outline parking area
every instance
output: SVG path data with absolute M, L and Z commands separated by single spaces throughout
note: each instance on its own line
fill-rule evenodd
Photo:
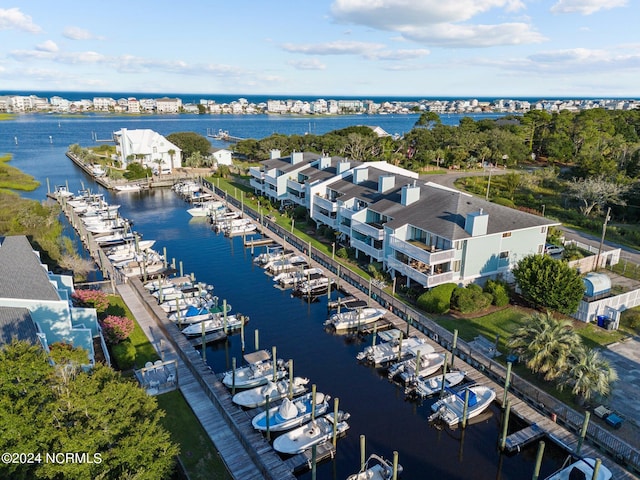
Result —
M 640 445 L 640 403 L 638 399 L 640 395 L 640 337 L 636 336 L 621 342 L 610 345 L 607 349 L 603 349 L 602 354 L 617 371 L 619 379 L 615 384 L 612 394 L 608 402 L 609 408 L 620 414 L 625 420 L 623 426 L 616 434 L 632 445 Z

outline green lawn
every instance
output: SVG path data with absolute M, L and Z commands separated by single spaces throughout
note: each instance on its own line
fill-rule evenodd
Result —
M 134 330 L 130 335 L 129 339 L 136 349 L 136 368 L 141 368 L 149 361 L 153 362 L 160 358 L 151 343 L 120 296 L 116 295 L 110 295 L 109 298 L 110 305 L 106 313 L 110 315 L 125 316 L 134 320 Z
M 215 447 L 212 443 L 180 391 L 173 391 L 156 397 L 159 405 L 167 414 L 162 420 L 163 426 L 170 432 L 172 440 L 180 445 L 180 458 L 191 480 L 226 480 L 231 478 Z

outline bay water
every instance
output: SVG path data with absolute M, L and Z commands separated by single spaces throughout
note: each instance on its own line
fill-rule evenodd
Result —
M 156 239 L 155 248 L 182 263 L 184 272 L 194 274 L 198 280 L 214 285 L 214 294 L 232 304 L 233 312 L 249 316 L 245 339 L 246 353 L 253 350 L 256 329 L 259 337 L 259 347 L 269 350 L 276 345 L 278 358 L 294 361 L 295 375 L 308 377 L 318 391 L 339 399 L 340 409 L 350 413 L 350 431 L 338 443 L 337 457 L 318 465 L 317 479 L 343 479 L 360 468 L 359 435 L 366 435 L 367 452 L 390 458 L 395 449 L 404 468 L 401 479 L 487 480 L 491 479 L 516 480 L 532 478 L 536 451 L 536 444 L 515 455 L 502 455 L 496 447 L 500 433 L 500 409 L 493 404 L 487 417 L 463 430 L 438 429 L 427 422 L 433 400 L 418 402 L 405 400 L 403 388 L 387 380 L 385 372 L 357 363 L 356 354 L 372 342 L 371 335 L 356 338 L 336 335 L 324 330 L 323 323 L 327 316 L 327 296 L 311 303 L 274 287 L 272 279 L 252 263 L 251 252 L 243 247 L 241 238 L 230 239 L 214 232 L 205 221 L 191 218 L 186 211 L 189 206 L 170 189 L 155 189 L 147 192 L 117 193 L 104 192 L 109 203 L 121 205 L 120 214 L 134 222 L 134 228 L 146 239 Z M 42 114 L 17 116 L 14 120 L 0 122 L 0 154 L 11 153 L 12 165 L 37 178 L 42 184 L 36 191 L 23 193 L 25 197 L 44 201 L 48 186 L 67 184 L 72 192 L 88 186 L 95 191 L 102 190 L 64 155 L 69 145 L 77 143 L 84 147 L 95 145 L 94 139 L 110 138 L 112 132 L 120 129 L 150 128 L 164 135 L 190 130 L 203 135 L 221 129 L 240 137 L 262 138 L 273 133 L 289 134 L 322 133 L 352 125 L 380 126 L 391 134 L 409 132 L 419 115 L 345 116 L 332 117 L 216 116 L 185 115 L 132 117 L 108 115 L 63 116 Z M 239 335 L 232 335 L 227 342 L 207 346 L 206 361 L 216 373 L 229 369 L 233 358 L 242 363 L 242 348 Z M 544 478 L 558 467 L 565 455 L 548 440 L 540 478 Z M 458 123 L 459 116 L 443 117 L 444 122 Z M 299 478 L 310 479 L 308 471 Z M 465 365 L 457 359 L 457 367 Z

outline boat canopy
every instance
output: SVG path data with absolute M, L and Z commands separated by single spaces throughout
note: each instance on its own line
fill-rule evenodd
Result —
M 250 353 L 244 355 L 244 358 L 247 363 L 255 363 L 268 360 L 271 358 L 270 353 L 265 350 L 258 350 L 258 351 Z
M 456 394 L 464 403 L 465 395 L 465 391 L 469 391 L 468 402 L 468 406 L 470 407 L 475 406 L 478 402 L 477 396 L 475 392 L 472 390 L 468 389 L 464 389 L 456 393 Z
M 279 415 L 284 419 L 288 420 L 294 418 L 298 415 L 298 408 L 286 397 L 278 409 Z

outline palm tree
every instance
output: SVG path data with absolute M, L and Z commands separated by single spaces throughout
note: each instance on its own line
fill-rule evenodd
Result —
M 616 381 L 618 377 L 617 373 L 607 360 L 601 357 L 600 352 L 595 349 L 588 349 L 583 347 L 578 349 L 574 353 L 574 357 L 568 370 L 563 377 L 560 387 L 561 389 L 567 386 L 571 387 L 572 393 L 578 397 L 578 402 L 582 403 L 591 399 L 593 395 L 606 396 L 611 392 L 611 384 Z
M 553 380 L 559 378 L 569 367 L 572 356 L 581 344 L 580 338 L 574 331 L 570 322 L 566 320 L 556 320 L 548 311 L 545 315 L 538 313 L 532 315 L 525 320 L 525 324 L 514 331 L 507 344 L 517 354 L 524 360 L 526 365 L 532 372 L 542 375 L 545 380 Z

